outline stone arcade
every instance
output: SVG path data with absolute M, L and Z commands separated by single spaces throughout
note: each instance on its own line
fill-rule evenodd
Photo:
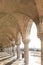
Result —
M 37 34 L 38 36 L 41 40 L 41 65 L 43 65 L 43 0 L 0 0 L 0 47 L 2 47 L 2 50 L 8 52 L 10 54 L 12 55 L 10 56 L 15 55 L 14 48 L 16 44 L 17 48 L 16 50 L 17 52 L 17 59 L 21 58 L 20 57 L 20 48 L 19 50 L 20 40 L 20 39 L 22 35 L 22 40 L 24 44 L 24 59 L 25 65 L 28 65 L 29 64 L 28 60 L 29 62 L 28 49 L 28 44 L 30 40 L 30 38 L 29 40 L 27 36 L 31 33 L 30 32 L 31 26 L 33 22 L 34 21 L 37 27 L 38 33 Z M 16 42 L 13 42 L 14 41 Z

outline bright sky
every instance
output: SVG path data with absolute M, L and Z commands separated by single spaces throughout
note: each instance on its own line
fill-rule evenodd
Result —
M 32 47 L 33 48 L 37 48 L 41 49 L 41 42 L 39 38 L 37 36 L 37 28 L 35 23 L 33 22 L 30 33 L 30 40 L 31 40 L 29 44 L 29 48 Z
M 34 22 L 33 22 L 30 33 L 30 39 L 29 48 L 36 48 L 41 49 L 41 42 L 39 38 L 37 36 L 37 28 Z M 21 43 L 20 48 L 24 48 L 23 42 L 21 40 Z

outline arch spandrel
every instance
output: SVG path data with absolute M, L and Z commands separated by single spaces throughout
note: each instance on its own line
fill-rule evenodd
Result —
M 24 37 L 25 38 L 27 34 L 27 32 L 29 32 L 28 33 L 29 35 L 30 29 L 33 21 L 34 20 L 30 19 L 31 18 L 23 14 L 19 13 L 15 13 L 15 15 L 13 14 L 18 21 L 17 21 L 20 27 L 22 33 L 22 37 Z M 29 31 L 27 31 L 27 28 L 28 26 L 28 30 Z
M 9 37 L 11 33 L 12 37 L 10 37 L 12 39 L 12 38 L 15 38 L 16 39 L 17 33 L 18 31 L 20 31 L 18 24 L 17 24 L 17 21 L 15 21 L 15 17 L 12 16 L 11 15 L 6 15 L 6 16 L 4 16 L 3 18 L 0 19 L 0 33 L 5 36 L 5 38 L 8 38 L 6 37 L 7 33 L 9 33 Z M 4 44 L 5 43 L 5 41 L 3 41 L 4 38 L 3 36 L 0 36 L 1 39 L 0 39 L 0 41 L 2 40 Z M 7 41 L 6 41 L 6 44 L 9 41 L 6 39 Z M 7 44 L 6 45 L 7 45 Z
M 26 30 L 29 23 L 30 25 L 29 20 L 32 19 L 28 16 L 22 13 L 18 13 L 16 12 L 14 13 L 8 14 L 2 18 L 0 20 L 1 24 L 0 22 L 0 29 L 1 27 L 2 31 L 6 32 L 10 32 L 9 31 L 12 33 L 15 38 L 16 39 L 17 39 L 17 35 L 19 31 L 20 32 L 23 38 L 24 37 L 26 36 Z M 0 31 L 1 32 L 1 29 Z

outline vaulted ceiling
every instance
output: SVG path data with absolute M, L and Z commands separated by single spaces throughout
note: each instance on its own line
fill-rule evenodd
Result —
M 5 46 L 9 45 L 10 41 L 14 38 L 16 40 L 17 40 L 18 32 L 22 33 L 20 34 L 23 35 L 25 34 L 28 23 L 30 20 L 31 18 L 36 24 L 40 22 L 40 17 L 42 17 L 43 15 L 43 0 L 0 0 L 0 45 L 4 45 L 2 46 L 6 45 Z M 30 26 L 30 23 L 29 24 Z

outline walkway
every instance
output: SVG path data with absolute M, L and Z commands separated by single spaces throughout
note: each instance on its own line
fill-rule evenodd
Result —
M 29 59 L 29 65 L 41 65 L 41 55 L 40 51 L 29 51 L 29 57 L 30 61 Z M 21 59 L 17 60 L 19 59 L 16 60 L 16 56 L 14 57 L 12 57 L 8 59 L 4 60 L 0 62 L 0 65 L 24 65 L 24 60 L 23 59 L 19 60 Z

